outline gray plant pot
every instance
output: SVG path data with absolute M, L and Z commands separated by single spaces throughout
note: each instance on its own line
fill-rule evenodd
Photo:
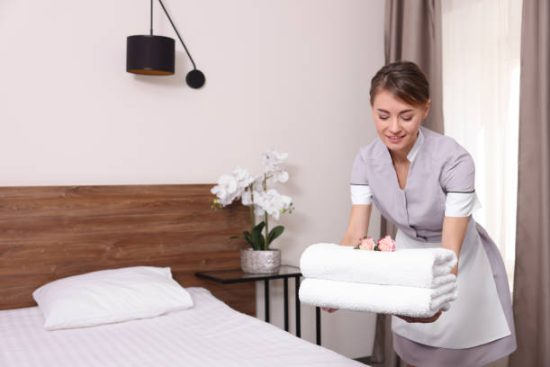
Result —
M 261 251 L 257 251 L 250 249 L 241 249 L 241 269 L 247 273 L 273 273 L 278 272 L 281 264 L 281 252 L 277 249 Z

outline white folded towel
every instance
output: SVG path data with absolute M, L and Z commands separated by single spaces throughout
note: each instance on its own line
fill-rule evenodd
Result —
M 431 317 L 441 309 L 448 310 L 450 302 L 456 299 L 457 295 L 455 282 L 440 286 L 432 289 L 426 288 L 409 287 L 360 283 L 353 283 L 309 278 L 303 281 L 300 286 L 299 297 L 301 302 L 323 307 L 380 313 L 384 313 L 417 317 Z
M 411 249 L 398 250 L 394 252 L 381 252 L 355 249 L 351 247 L 325 243 L 310 245 L 301 255 L 300 264 L 301 271 L 304 277 L 340 281 L 386 285 L 393 285 L 430 288 L 445 284 L 456 282 L 456 276 L 450 273 L 451 269 L 457 264 L 457 258 L 453 251 L 441 248 Z

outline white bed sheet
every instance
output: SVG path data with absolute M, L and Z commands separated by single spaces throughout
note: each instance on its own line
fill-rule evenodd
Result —
M 333 352 L 300 339 L 276 327 L 232 309 L 202 288 L 189 288 L 195 304 L 194 308 L 154 318 L 81 329 L 46 331 L 43 327 L 43 318 L 37 307 L 0 311 L 0 367 L 138 367 L 142 366 L 161 367 L 206 367 L 213 366 L 220 367 L 245 366 L 263 367 L 318 366 L 359 367 L 364 365 Z

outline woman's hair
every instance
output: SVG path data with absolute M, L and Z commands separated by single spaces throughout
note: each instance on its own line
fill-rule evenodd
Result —
M 399 61 L 386 65 L 378 71 L 371 81 L 370 96 L 370 101 L 372 106 L 377 93 L 383 90 L 390 92 L 399 99 L 413 106 L 423 105 L 429 101 L 429 83 L 425 75 L 415 63 L 406 61 Z

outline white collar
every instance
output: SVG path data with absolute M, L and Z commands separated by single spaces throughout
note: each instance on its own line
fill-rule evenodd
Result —
M 407 156 L 408 161 L 412 163 L 414 161 L 418 154 L 420 149 L 424 142 L 424 135 L 422 131 L 422 129 L 419 129 L 418 135 L 415 143 L 410 151 Z

